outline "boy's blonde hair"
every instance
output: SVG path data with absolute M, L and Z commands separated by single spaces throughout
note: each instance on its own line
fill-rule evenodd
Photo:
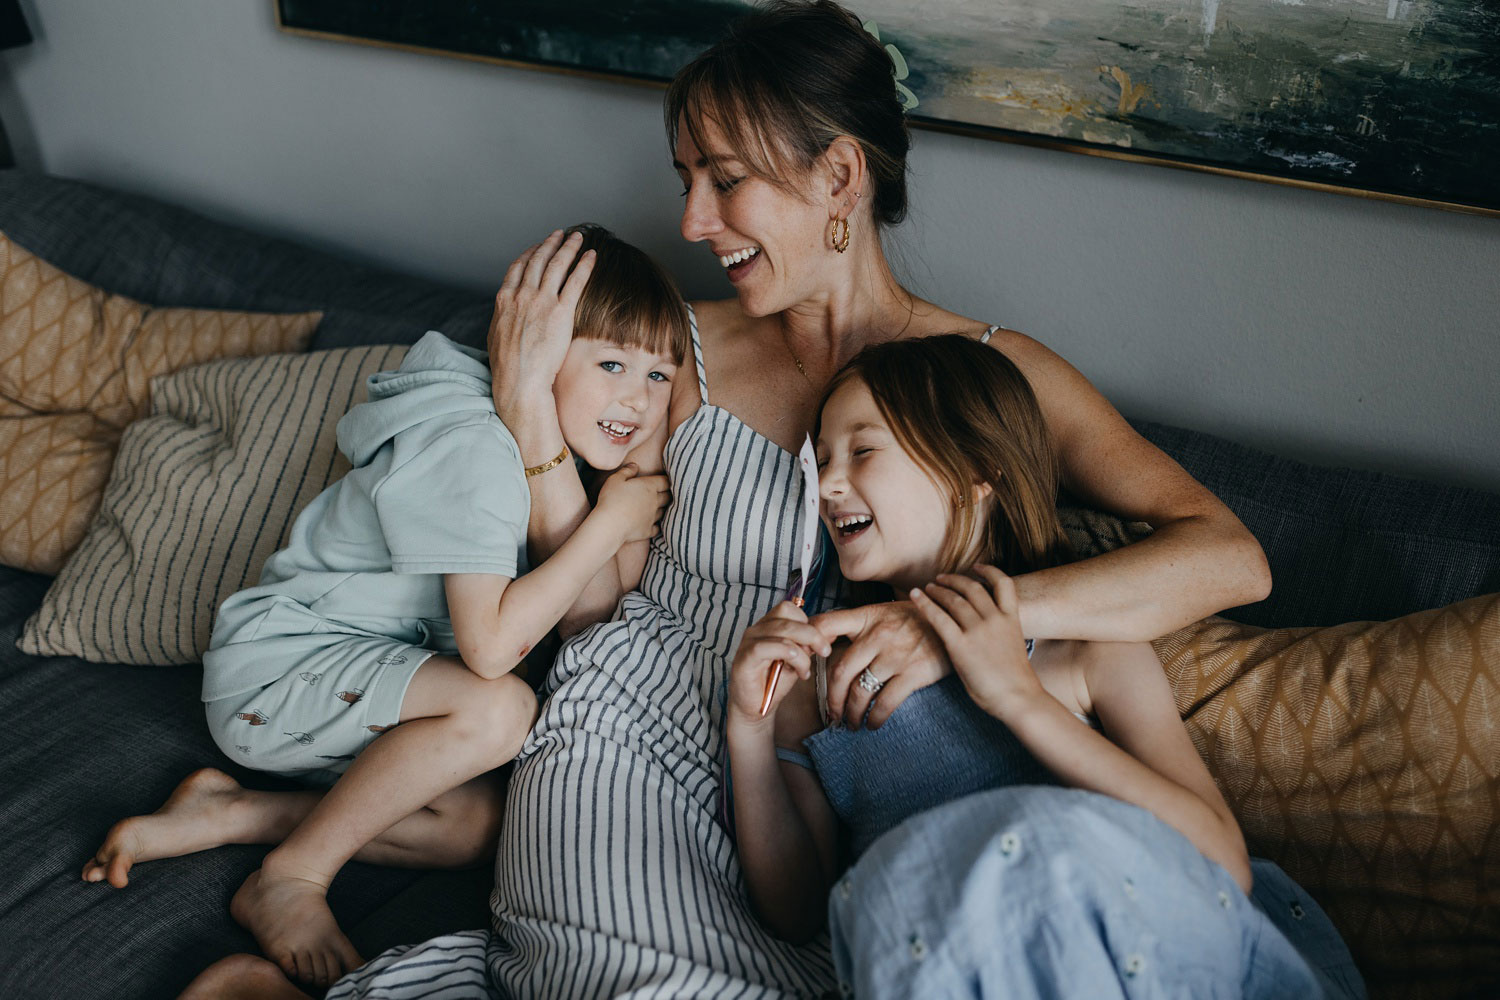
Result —
M 574 337 L 602 341 L 670 356 L 680 366 L 689 353 L 690 334 L 685 305 L 673 280 L 647 254 L 597 224 L 583 223 L 567 228 L 566 234 L 579 233 L 584 237 L 579 254 L 591 249 L 597 253 L 594 268 L 580 298 L 575 317 Z
M 1071 562 L 1075 558 L 1056 510 L 1060 469 L 1034 393 L 1024 375 L 1003 353 L 966 336 L 952 334 L 899 340 L 866 348 L 834 376 L 822 403 L 842 384 L 857 379 L 865 385 L 904 450 L 940 482 L 955 500 L 940 564 L 945 572 L 961 572 L 974 562 L 990 562 L 1012 576 Z M 987 484 L 993 492 L 987 502 L 979 502 L 974 485 Z

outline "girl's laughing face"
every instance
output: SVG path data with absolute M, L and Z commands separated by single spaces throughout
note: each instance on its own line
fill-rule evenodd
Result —
M 863 381 L 850 377 L 832 394 L 823 410 L 816 448 L 820 472 L 821 516 L 837 548 L 842 575 L 848 580 L 885 582 L 901 593 L 931 581 L 938 574 L 954 501 L 946 489 L 902 447 Z

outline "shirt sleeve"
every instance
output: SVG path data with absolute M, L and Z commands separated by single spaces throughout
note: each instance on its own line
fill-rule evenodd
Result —
M 525 548 L 530 499 L 516 446 L 497 424 L 474 424 L 448 430 L 399 463 L 375 491 L 374 503 L 395 573 L 413 574 L 487 573 L 514 578 L 525 571 Z

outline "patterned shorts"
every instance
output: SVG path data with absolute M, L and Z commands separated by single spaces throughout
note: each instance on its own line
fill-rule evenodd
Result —
M 246 766 L 322 786 L 331 785 L 375 738 L 398 723 L 405 694 L 413 675 L 434 652 L 388 639 L 367 636 L 321 635 L 300 637 L 293 667 L 280 679 L 260 689 L 205 704 L 210 732 L 225 755 Z M 287 649 L 267 649 L 267 656 L 286 655 Z

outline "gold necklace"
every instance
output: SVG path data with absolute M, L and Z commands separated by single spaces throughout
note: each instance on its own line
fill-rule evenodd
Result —
M 818 388 L 813 382 L 799 357 L 795 353 L 792 348 L 783 328 L 781 332 L 783 343 L 787 350 L 797 369 L 809 386 L 815 389 Z

